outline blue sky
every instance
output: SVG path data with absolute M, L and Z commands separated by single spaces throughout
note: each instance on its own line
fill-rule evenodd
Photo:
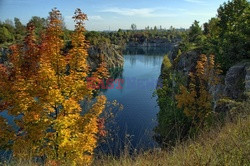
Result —
M 208 21 L 212 17 L 216 16 L 217 10 L 221 4 L 227 0 L 0 0 L 0 20 L 3 21 L 6 19 L 14 19 L 14 17 L 18 17 L 23 23 L 27 23 L 31 16 L 47 17 L 52 8 L 57 7 L 61 12 L 64 18 L 67 28 L 73 29 L 74 23 L 71 19 L 75 9 L 79 8 L 88 15 L 89 20 L 85 23 L 88 30 L 116 30 L 120 28 L 125 29 L 130 29 L 131 24 L 135 23 L 138 29 L 143 29 L 147 26 L 153 27 L 156 25 L 157 27 L 161 26 L 168 29 L 171 25 L 177 28 L 183 27 L 184 28 L 188 28 L 195 19 L 203 23 Z

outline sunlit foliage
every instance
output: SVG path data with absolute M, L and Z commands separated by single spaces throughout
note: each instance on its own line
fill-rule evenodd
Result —
M 192 123 L 195 127 L 199 128 L 204 126 L 202 126 L 206 120 L 212 113 L 213 109 L 212 108 L 212 96 L 209 91 L 209 88 L 218 84 L 219 80 L 218 76 L 221 72 L 215 65 L 214 61 L 214 57 L 213 55 L 209 56 L 209 59 L 206 55 L 202 54 L 204 55 L 200 55 L 200 60 L 197 61 L 196 69 L 195 71 L 190 73 L 189 75 L 190 79 L 188 86 L 189 87 L 181 86 L 180 87 L 180 94 L 176 95 L 176 99 L 178 103 L 178 107 L 184 109 L 184 112 L 186 116 L 191 118 L 192 119 Z
M 88 55 L 87 51 L 88 45 L 85 39 L 84 33 L 85 31 L 84 22 L 88 17 L 78 9 L 77 9 L 73 18 L 76 24 L 72 37 L 72 49 L 66 53 L 62 51 L 64 47 L 62 17 L 58 9 L 53 9 L 50 13 L 48 20 L 48 24 L 38 43 L 36 40 L 35 33 L 35 29 L 32 22 L 27 26 L 27 35 L 22 45 L 12 45 L 8 62 L 0 67 L 0 99 L 0 112 L 7 110 L 9 115 L 17 117 L 15 122 L 18 132 L 14 132 L 10 125 L 9 126 L 4 118 L 0 119 L 1 128 L 0 132 L 1 146 L 3 147 L 7 145 L 13 151 L 13 155 L 19 158 L 42 157 L 49 163 L 64 164 L 68 162 L 72 164 L 87 164 L 91 163 L 94 150 L 97 145 L 98 138 L 97 136 L 100 128 L 99 117 L 105 107 L 106 100 L 105 96 L 98 96 L 95 103 L 89 108 L 82 109 L 80 102 L 84 100 L 89 101 L 92 97 L 92 89 L 87 88 L 87 76 L 91 73 L 88 66 L 86 59 Z M 107 70 L 103 62 L 93 75 L 100 79 L 108 75 Z

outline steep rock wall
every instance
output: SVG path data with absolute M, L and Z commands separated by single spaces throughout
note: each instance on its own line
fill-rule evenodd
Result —
M 221 83 L 215 86 L 211 86 L 210 85 L 209 90 L 213 98 L 214 111 L 216 109 L 218 100 L 225 97 L 235 100 L 239 100 L 244 99 L 246 93 L 250 94 L 250 61 L 243 61 L 232 66 L 226 73 L 226 75 L 223 75 L 217 76 L 221 78 Z M 178 47 L 175 47 L 169 55 L 169 58 L 174 65 L 174 72 L 180 72 L 182 73 L 184 77 L 188 77 L 188 74 L 193 71 L 194 71 L 200 54 L 201 54 L 201 51 L 197 50 L 193 50 L 186 53 L 180 54 L 182 55 L 177 55 L 178 53 Z M 161 78 L 163 70 L 162 70 L 159 78 L 158 85 L 161 85 Z M 162 64 L 162 69 L 164 68 L 164 64 Z

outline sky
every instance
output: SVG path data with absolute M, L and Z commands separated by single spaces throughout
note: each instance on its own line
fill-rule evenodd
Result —
M 55 7 L 61 11 L 67 28 L 72 29 L 74 28 L 74 22 L 72 19 L 75 9 L 79 8 L 88 15 L 88 21 L 86 21 L 86 26 L 87 30 L 93 30 L 100 31 L 107 30 L 130 29 L 132 23 L 136 24 L 137 29 L 143 29 L 148 26 L 153 27 L 155 26 L 169 29 L 170 25 L 176 28 L 188 28 L 196 20 L 200 21 L 200 23 L 205 23 L 211 18 L 216 16 L 218 7 L 227 0 L 0 0 L 0 20 L 3 21 L 7 19 L 14 20 L 14 16 L 20 19 L 22 23 L 26 24 L 32 16 L 38 16 L 46 18 L 48 17 L 48 13 Z

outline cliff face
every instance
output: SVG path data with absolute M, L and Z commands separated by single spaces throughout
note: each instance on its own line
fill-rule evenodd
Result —
M 101 46 L 93 46 L 89 48 L 88 52 L 89 54 L 88 58 L 88 62 L 91 68 L 93 69 L 97 68 L 101 61 L 101 57 L 107 64 L 108 68 L 111 68 L 122 67 L 124 62 L 124 58 L 123 58 L 121 49 L 117 46 L 116 45 L 112 45 L 106 46 L 108 45 L 103 45 Z
M 209 90 L 213 98 L 214 108 L 215 109 L 216 109 L 218 100 L 222 98 L 229 98 L 235 100 L 239 100 L 244 99 L 244 97 L 246 93 L 250 94 L 250 61 L 245 61 L 236 64 L 231 67 L 226 73 L 226 75 L 222 76 L 217 76 L 222 79 L 221 83 L 215 86 L 211 86 L 210 85 Z M 186 78 L 190 72 L 194 71 L 197 63 L 198 58 L 201 53 L 199 50 L 193 50 L 182 54 L 177 57 L 178 48 L 174 48 L 172 52 L 170 53 L 169 58 L 172 62 L 174 65 L 174 72 L 181 72 Z M 164 64 L 162 64 L 162 69 L 164 68 Z M 177 61 L 174 59 L 178 58 L 178 60 Z M 161 79 L 161 75 L 159 80 L 160 81 Z

